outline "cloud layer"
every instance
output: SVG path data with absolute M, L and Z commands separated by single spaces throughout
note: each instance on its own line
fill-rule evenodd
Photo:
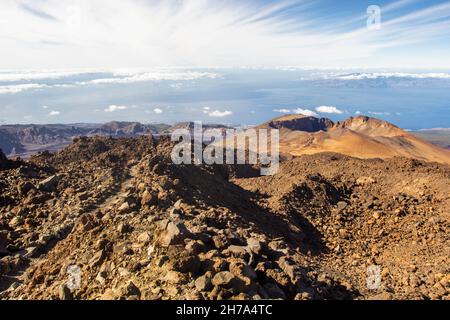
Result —
M 47 87 L 46 85 L 40 84 L 35 84 L 31 83 L 33 84 L 22 84 L 16 85 L 0 86 L 0 94 L 14 94 L 29 90 L 39 89 Z

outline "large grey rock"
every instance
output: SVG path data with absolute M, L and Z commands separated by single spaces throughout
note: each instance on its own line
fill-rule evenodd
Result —
M 56 190 L 57 185 L 61 179 L 61 177 L 57 175 L 54 175 L 50 177 L 40 182 L 39 181 L 38 188 L 39 190 L 44 191 L 51 192 Z

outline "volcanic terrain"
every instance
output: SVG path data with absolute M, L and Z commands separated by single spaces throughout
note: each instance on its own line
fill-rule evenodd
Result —
M 79 137 L 65 149 L 55 153 L 42 152 L 26 161 L 8 159 L 0 152 L 0 298 L 7 299 L 316 299 L 450 299 L 450 249 L 449 242 L 450 168 L 446 163 L 446 150 L 433 147 L 382 121 L 362 117 L 336 124 L 328 120 L 292 116 L 274 120 L 262 126 L 281 129 L 284 152 L 292 155 L 283 159 L 279 172 L 272 176 L 260 177 L 258 165 L 174 165 L 169 157 L 174 144 L 169 137 Z M 386 153 L 374 158 L 355 147 L 337 148 L 348 137 L 361 141 L 386 145 Z M 295 136 L 309 142 L 297 142 L 308 152 L 294 151 L 292 144 Z M 398 145 L 407 145 L 408 154 L 393 152 Z M 435 151 L 432 156 L 416 151 L 420 147 Z M 319 145 L 322 151 L 342 152 L 313 152 Z M 337 141 L 331 149 L 331 137 Z M 437 159 L 444 163 L 423 161 Z

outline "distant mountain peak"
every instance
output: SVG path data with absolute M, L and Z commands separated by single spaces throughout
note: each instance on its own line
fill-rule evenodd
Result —
M 361 115 L 363 116 L 351 117 L 343 121 L 337 122 L 335 126 L 337 128 L 349 129 L 358 132 L 368 134 L 372 136 L 383 136 L 387 137 L 398 136 L 402 136 L 407 134 L 406 132 L 398 127 L 387 121 Z
M 285 115 L 271 120 L 257 127 L 259 129 L 280 129 L 280 149 L 282 153 L 296 156 L 304 154 L 313 154 L 323 152 L 334 152 L 360 158 L 388 158 L 399 156 L 450 164 L 450 152 L 415 137 L 398 127 L 386 121 L 361 115 L 341 121 L 335 123 L 329 119 L 302 115 Z
M 361 116 L 351 117 L 343 121 L 338 122 L 337 125 L 345 126 L 352 125 L 367 125 L 381 127 L 394 127 L 399 128 L 394 125 L 384 120 L 379 119 L 363 115 L 359 115 Z

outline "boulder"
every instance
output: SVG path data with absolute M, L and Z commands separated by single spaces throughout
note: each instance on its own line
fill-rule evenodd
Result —
M 201 276 L 195 280 L 195 286 L 198 291 L 208 291 L 212 289 L 211 275 L 209 272 L 202 276 Z
M 298 281 L 299 271 L 297 267 L 291 260 L 284 256 L 283 256 L 279 258 L 278 263 L 279 267 L 288 275 L 293 283 L 295 283 Z
M 213 245 L 219 250 L 222 250 L 226 248 L 228 244 L 228 239 L 223 235 L 214 235 L 211 240 L 212 240 Z
M 147 190 L 146 189 L 142 195 L 141 200 L 141 205 L 144 206 L 149 206 L 156 203 L 156 197 L 149 191 Z
M 248 284 L 246 284 L 243 280 L 238 277 L 237 277 L 232 273 L 228 271 L 223 271 L 218 273 L 214 276 L 212 280 L 212 284 L 217 287 L 219 287 L 230 290 L 232 292 L 237 293 L 242 292 L 247 290 Z
M 106 281 L 107 273 L 104 271 L 100 271 L 97 275 L 95 279 L 98 282 L 102 285 L 104 285 Z
M 177 210 L 180 210 L 182 205 L 182 200 L 178 200 L 174 205 L 173 208 Z
M 248 278 L 252 280 L 257 280 L 257 275 L 255 271 L 250 266 L 245 263 L 241 261 L 234 261 L 230 263 L 229 270 L 236 276 L 243 278 L 243 277 Z
M 348 205 L 347 202 L 343 201 L 339 201 L 337 204 L 337 209 L 338 211 L 342 211 L 346 209 Z
M 178 284 L 184 280 L 185 278 L 183 274 L 179 272 L 175 271 L 170 271 L 164 276 L 163 280 L 169 283 L 170 284 Z
M 18 216 L 14 217 L 9 221 L 9 225 L 11 228 L 15 228 L 23 224 L 23 218 L 19 217 L 21 216 Z
M 128 202 L 126 201 L 124 202 L 118 207 L 118 211 L 122 213 L 126 213 L 129 212 L 130 208 L 130 206 Z
M 193 252 L 191 253 L 198 254 L 204 252 L 206 249 L 206 247 L 204 243 L 200 240 L 191 240 L 186 244 L 185 249 L 189 252 Z
M 54 175 L 38 183 L 38 189 L 42 191 L 51 192 L 55 191 L 58 184 L 61 179 L 61 177 L 57 175 Z
M 146 244 L 150 242 L 151 238 L 151 234 L 148 232 L 144 232 L 142 233 L 138 236 L 137 241 L 140 243 L 144 243 Z
M 175 245 L 184 244 L 184 240 L 190 236 L 191 234 L 184 224 L 180 222 L 170 222 L 167 226 L 165 232 L 164 232 L 161 240 L 161 244 L 166 247 L 171 245 Z
M 199 270 L 201 266 L 201 262 L 198 256 L 187 251 L 183 247 L 179 246 L 170 246 L 167 251 L 167 256 L 168 254 L 169 259 L 165 265 L 168 269 L 177 271 L 181 273 L 189 273 L 196 274 Z
M 27 195 L 30 190 L 34 189 L 34 186 L 31 182 L 27 181 L 26 182 L 22 182 L 18 184 L 17 189 L 20 194 L 24 196 Z
M 253 253 L 257 255 L 261 255 L 263 251 L 263 243 L 257 239 L 255 238 L 249 238 L 247 241 L 247 248 Z
M 121 222 L 117 227 L 117 231 L 121 234 L 125 234 L 130 232 L 132 231 L 132 227 L 127 223 Z
M 213 277 L 212 282 L 213 285 L 222 287 L 226 288 L 230 288 L 233 284 L 234 281 L 236 281 L 236 278 L 234 274 L 228 271 L 223 271 L 218 273 Z
M 120 288 L 121 294 L 124 297 L 129 297 L 134 296 L 140 298 L 141 294 L 141 292 L 139 288 L 131 281 L 130 280 L 127 284 Z
M 223 254 L 225 254 L 225 255 L 243 259 L 245 260 L 249 258 L 250 255 L 247 249 L 247 247 L 241 246 L 232 245 L 223 251 Z
M 90 260 L 89 262 L 89 266 L 92 268 L 101 265 L 106 256 L 106 254 L 104 250 L 98 250 Z

